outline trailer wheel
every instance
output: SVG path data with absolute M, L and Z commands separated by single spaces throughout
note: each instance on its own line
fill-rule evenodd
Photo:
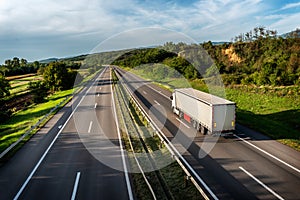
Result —
M 198 121 L 193 120 L 192 123 L 193 127 L 197 130 L 198 123 L 196 122 Z
M 176 114 L 176 108 L 174 107 L 172 107 L 172 112 Z
M 200 131 L 201 126 L 200 123 L 197 123 L 197 125 L 196 130 L 199 131 Z
M 184 115 L 184 113 L 180 111 L 179 114 L 179 118 L 182 119 L 183 119 Z
M 201 126 L 201 133 L 204 135 L 206 135 L 206 128 L 203 126 Z

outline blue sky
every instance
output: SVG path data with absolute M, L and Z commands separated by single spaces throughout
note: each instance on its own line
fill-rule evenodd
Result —
M 184 1 L 142 0 L 48 0 L 0 0 L 0 64 L 15 56 L 32 61 L 52 57 L 64 57 L 88 53 L 96 46 L 107 38 L 125 31 L 147 27 L 158 27 L 180 32 L 192 38 L 199 43 L 206 41 L 229 41 L 235 36 L 250 30 L 257 26 L 262 25 L 268 28 L 277 30 L 279 34 L 285 33 L 300 27 L 300 1 L 258 0 L 188 0 Z

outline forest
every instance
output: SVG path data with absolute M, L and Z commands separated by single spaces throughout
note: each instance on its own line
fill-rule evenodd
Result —
M 159 48 L 136 49 L 126 53 L 119 57 L 112 63 L 119 66 L 133 68 L 140 65 L 150 63 L 161 63 L 166 65 L 175 69 L 185 77 L 189 79 L 193 79 L 214 76 L 216 67 L 222 76 L 225 85 L 238 84 L 242 84 L 246 85 L 251 84 L 259 86 L 266 85 L 278 86 L 299 85 L 300 81 L 300 30 L 298 29 L 283 37 L 277 35 L 277 31 L 265 29 L 264 27 L 257 27 L 247 33 L 241 34 L 235 37 L 232 42 L 224 43 L 220 45 L 215 45 L 210 41 L 199 44 L 189 44 L 181 43 L 175 44 L 169 41 Z

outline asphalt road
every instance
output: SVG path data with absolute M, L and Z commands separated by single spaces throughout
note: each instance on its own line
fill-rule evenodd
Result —
M 240 125 L 236 127 L 239 133 L 231 138 L 204 136 L 197 132 L 186 122 L 179 120 L 177 116 L 172 113 L 170 99 L 171 93 L 133 74 L 129 73 L 117 68 L 117 70 L 144 108 L 152 118 L 161 128 L 164 134 L 171 140 L 174 146 L 178 146 L 186 160 L 192 165 L 195 170 L 219 199 L 300 199 L 299 191 L 300 181 L 300 153 L 261 134 Z
M 29 141 L 8 161 L 0 167 L 0 199 L 60 199 L 129 199 L 129 195 L 131 195 L 130 184 L 127 174 L 123 172 L 125 159 L 123 161 L 113 108 L 109 68 L 104 68 L 96 79 L 91 81 L 75 98 L 60 111 Z M 98 138 L 98 142 L 93 140 Z

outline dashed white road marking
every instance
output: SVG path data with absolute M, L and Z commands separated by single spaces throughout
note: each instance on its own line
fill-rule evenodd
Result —
M 88 133 L 92 132 L 91 131 L 92 126 L 93 122 L 94 121 L 90 121 L 89 128 L 88 129 Z
M 281 200 L 284 200 L 284 198 L 282 197 L 266 185 L 257 178 L 254 176 L 249 172 L 242 167 L 240 165 L 239 169 L 240 169 L 254 180 L 263 187 L 271 193 L 276 197 Z
M 71 200 L 75 200 L 78 187 L 80 176 L 80 172 L 77 172 L 77 173 L 74 185 L 72 195 Z
M 159 105 L 161 104 L 158 102 L 159 101 L 154 100 L 154 102 Z
M 289 164 L 273 155 L 266 151 L 260 148 L 244 139 L 234 134 L 235 137 L 241 140 L 247 144 L 258 150 L 274 159 L 283 164 L 294 170 L 299 173 L 300 173 L 300 169 L 297 168 Z
M 191 128 L 178 118 L 175 119 L 178 121 L 187 128 L 189 129 Z
M 146 96 L 147 92 L 144 91 L 143 92 Z

